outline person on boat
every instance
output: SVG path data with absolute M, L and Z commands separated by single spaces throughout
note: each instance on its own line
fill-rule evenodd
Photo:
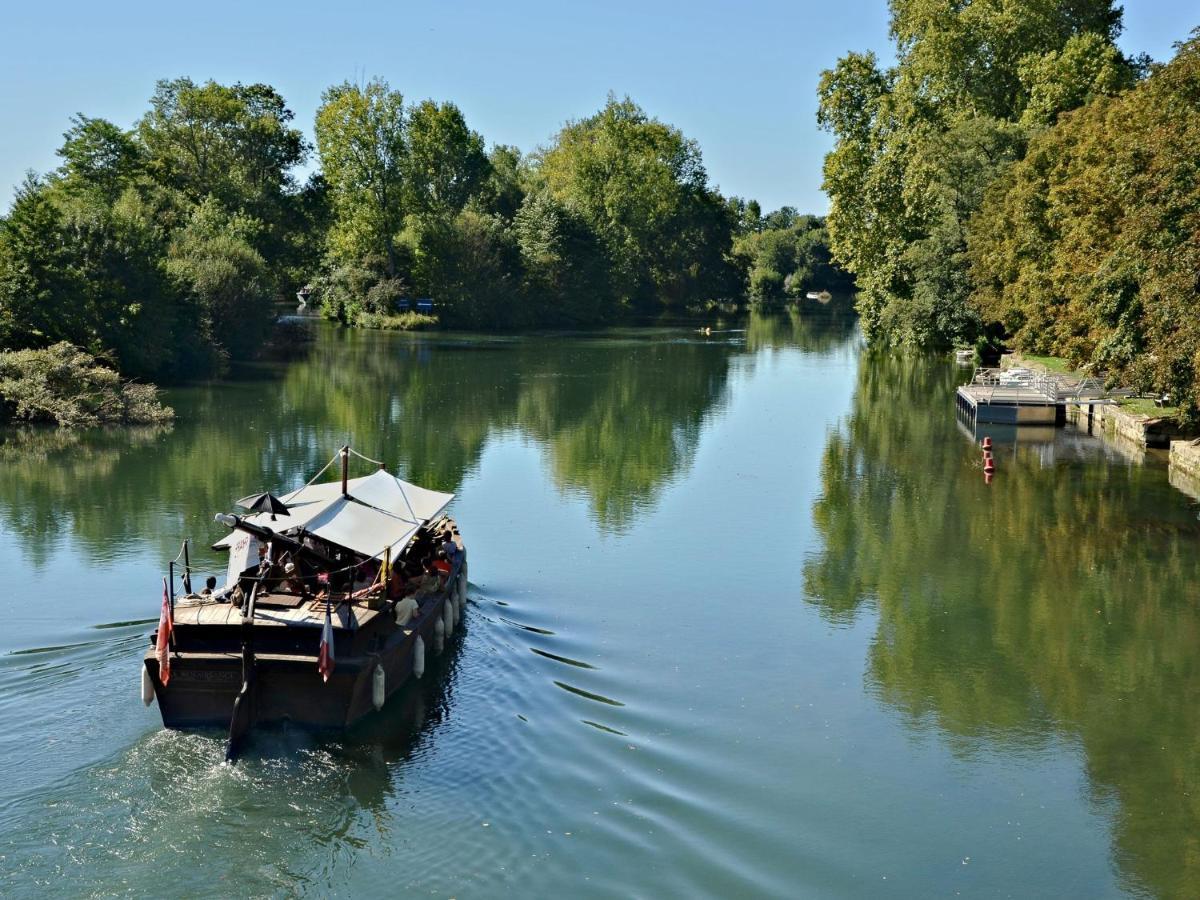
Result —
M 442 589 L 444 579 L 431 558 L 427 558 L 424 565 L 424 573 L 419 582 L 416 595 L 419 599 L 436 594 Z
M 284 577 L 283 585 L 284 589 L 301 597 L 306 599 L 308 593 L 302 576 L 296 564 L 293 560 L 288 560 L 283 567 Z
M 405 574 L 401 566 L 397 565 L 391 568 L 387 588 L 387 598 L 392 601 L 398 601 L 415 590 L 416 586 Z
M 454 541 L 452 532 L 448 528 L 442 535 L 443 543 L 442 541 L 441 550 L 452 563 L 455 560 L 459 552 L 457 543 Z
M 278 564 L 273 561 L 268 554 L 266 546 L 260 545 L 259 549 L 260 559 L 257 575 L 260 582 L 260 591 L 269 592 L 275 588 L 283 578 L 283 573 Z
M 206 579 L 205 587 L 200 591 L 201 596 L 212 596 L 215 590 L 217 582 L 216 576 L 210 575 Z
M 452 565 L 444 550 L 439 550 L 432 560 L 433 564 L 443 579 L 448 579 L 452 569 Z

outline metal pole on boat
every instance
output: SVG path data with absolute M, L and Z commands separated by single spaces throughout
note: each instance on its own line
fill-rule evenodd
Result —
M 189 542 L 186 538 L 183 544 L 183 553 L 184 567 L 183 584 L 186 594 L 192 594 L 192 588 L 190 574 Z
M 340 449 L 341 463 L 342 485 L 342 496 L 348 496 L 348 469 L 349 445 L 345 445 Z
M 172 620 L 174 620 L 175 608 L 174 581 L 174 561 L 169 562 L 169 577 L 168 581 L 169 587 L 169 604 L 171 612 Z

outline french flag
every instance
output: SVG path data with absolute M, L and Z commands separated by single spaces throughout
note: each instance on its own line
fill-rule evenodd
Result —
M 170 675 L 169 641 L 173 630 L 173 619 L 171 611 L 167 582 L 164 577 L 163 582 L 163 596 L 156 642 L 156 655 L 159 665 L 159 679 L 164 688 L 169 683 Z
M 331 621 L 331 609 L 329 604 L 326 604 L 326 619 L 323 629 L 318 659 L 318 670 L 326 683 L 330 674 L 333 670 L 335 665 L 334 644 L 334 639 Z

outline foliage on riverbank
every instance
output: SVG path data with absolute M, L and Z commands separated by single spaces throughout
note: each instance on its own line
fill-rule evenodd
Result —
M 665 309 L 681 310 L 705 301 L 739 299 L 752 287 L 759 296 L 822 286 L 844 287 L 845 275 L 832 267 L 821 221 L 788 209 L 763 219 L 756 203 L 724 198 L 709 184 L 698 146 L 675 128 L 649 116 L 631 100 L 612 97 L 596 115 L 566 124 L 548 146 L 526 156 L 513 147 L 497 146 L 485 154 L 483 137 L 469 128 L 456 105 L 427 101 L 408 107 L 401 94 L 377 79 L 364 86 L 345 84 L 328 90 L 317 116 L 317 143 L 330 194 L 332 217 L 323 275 L 317 283 L 317 300 L 328 317 L 354 322 L 394 312 L 401 298 L 433 297 L 441 322 L 459 327 L 498 328 L 589 325 Z
M 1122 15 L 1110 0 L 1084 0 L 1068 4 L 1021 0 L 983 0 L 951 7 L 934 0 L 890 0 L 892 36 L 896 43 L 896 66 L 881 70 L 873 54 L 849 53 L 821 77 L 818 122 L 836 136 L 836 148 L 826 157 L 824 186 L 831 198 L 829 227 L 835 259 L 854 273 L 860 289 L 859 304 L 864 330 L 873 343 L 923 345 L 971 344 L 986 325 L 970 300 L 973 287 L 967 254 L 969 225 L 989 185 L 1024 153 L 1029 136 L 1054 122 L 1056 116 L 1096 96 L 1115 94 L 1133 83 L 1139 68 L 1114 46 Z
M 433 328 L 440 324 L 437 316 L 413 312 L 406 312 L 394 314 L 378 313 L 365 313 L 360 314 L 354 324 L 363 328 L 378 330 L 407 331 L 425 330 Z
M 1194 418 L 1200 408 L 1200 319 L 1197 315 L 1200 274 L 1200 34 L 1180 46 L 1175 58 L 1119 97 L 1096 99 L 1032 138 L 1024 159 L 1010 167 L 989 190 L 973 225 L 969 246 L 976 306 L 987 319 L 1002 322 L 1017 348 L 1064 357 L 1138 391 L 1167 395 Z
M 756 203 L 723 196 L 709 183 L 697 143 L 632 103 L 612 96 L 597 114 L 566 124 L 547 146 L 527 155 L 510 146 L 486 147 L 452 102 L 408 102 L 380 79 L 326 90 L 314 127 L 321 171 L 301 186 L 294 174 L 312 152 L 281 96 L 267 84 L 199 84 L 184 78 L 159 82 L 145 114 L 128 130 L 104 119 L 76 116 L 63 139 L 58 170 L 26 179 L 0 224 L 0 350 L 46 349 L 63 341 L 110 362 L 124 375 L 170 382 L 219 374 L 235 362 L 298 346 L 287 334 L 271 335 L 275 307 L 307 283 L 322 313 L 350 325 L 407 329 L 441 324 L 482 328 L 584 326 L 707 303 L 843 285 L 845 276 L 831 266 L 821 221 L 787 209 L 763 218 Z M 401 300 L 434 297 L 436 318 L 400 313 Z
M 110 424 L 161 424 L 173 419 L 173 411 L 161 403 L 153 386 L 127 381 L 83 351 L 64 341 L 44 349 L 0 352 L 0 423 L 18 422 L 55 424 L 64 427 L 91 427 Z
M 147 112 L 130 130 L 101 119 L 76 116 L 59 150 L 62 166 L 48 175 L 26 179 L 0 226 L 0 349 L 38 349 L 64 341 L 112 361 L 123 375 L 175 381 L 220 372 L 228 361 L 256 356 L 271 324 L 275 298 L 292 290 L 313 257 L 323 191 L 319 178 L 300 188 L 290 172 L 307 157 L 307 146 L 282 98 L 269 86 L 197 84 L 186 78 L 159 82 Z
M 1005 341 L 1031 353 L 1059 356 L 1136 390 L 1168 395 L 1192 418 L 1200 411 L 1200 320 L 1197 316 L 1200 207 L 1200 37 L 1184 43 L 1167 66 L 1125 57 L 1115 45 L 1122 12 L 1108 0 L 1063 4 L 979 0 L 947 11 L 929 0 L 890 0 L 898 63 L 883 71 L 871 54 L 850 53 L 822 76 L 819 122 L 837 138 L 825 164 L 825 186 L 832 200 L 829 225 L 834 258 L 856 276 L 864 331 L 873 343 L 930 346 Z

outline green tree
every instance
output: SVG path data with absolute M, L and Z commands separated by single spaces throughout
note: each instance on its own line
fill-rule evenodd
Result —
M 277 214 L 282 196 L 294 186 L 290 171 L 305 160 L 308 149 L 301 132 L 289 126 L 293 116 L 280 95 L 272 87 L 262 84 L 223 86 L 211 80 L 200 86 L 187 78 L 159 81 L 148 112 L 139 122 L 136 129 L 147 156 L 147 167 L 156 180 L 182 192 L 191 203 L 198 203 L 214 195 L 227 209 L 245 212 L 268 222 Z
M 64 135 L 64 143 L 56 153 L 65 161 L 57 174 L 64 189 L 70 192 L 95 192 L 103 201 L 114 202 L 121 192 L 143 173 L 145 168 L 145 151 L 133 133 L 123 130 L 107 120 L 87 117 L 80 114 L 72 118 L 72 126 Z
M 508 145 L 494 145 L 488 157 L 489 163 L 487 180 L 481 191 L 485 206 L 491 211 L 500 215 L 507 221 L 512 221 L 525 198 L 527 177 L 526 162 L 519 149 Z
M 529 315 L 540 324 L 590 324 L 600 321 L 611 312 L 613 304 L 608 278 L 609 264 L 601 242 L 581 215 L 545 192 L 527 195 L 513 222 L 524 274 L 524 288 Z
M 409 111 L 407 122 L 407 152 L 404 165 L 408 195 L 407 210 L 410 214 L 449 217 L 457 214 L 485 183 L 489 174 L 489 163 L 482 137 L 468 128 L 461 112 L 455 104 L 424 100 Z
M 395 243 L 405 216 L 406 116 L 402 95 L 378 77 L 362 87 L 347 82 L 326 90 L 316 115 L 315 134 L 324 177 L 328 185 L 333 214 L 329 243 L 333 254 L 348 264 L 374 253 L 386 259 L 387 273 L 393 277 L 399 270 Z
M 605 107 L 593 117 L 568 124 L 557 136 L 553 145 L 539 156 L 538 175 L 555 199 L 578 210 L 603 240 L 613 267 L 613 286 L 622 302 L 650 307 L 657 303 L 682 303 L 727 289 L 727 267 L 712 264 L 711 249 L 722 255 L 730 246 L 733 224 L 723 203 L 710 191 L 698 146 L 675 128 L 651 118 L 629 98 L 618 100 L 611 95 Z
M 227 357 L 242 358 L 254 355 L 270 324 L 273 282 L 267 264 L 253 246 L 261 225 L 256 220 L 237 214 L 229 215 L 213 197 L 196 207 L 189 224 L 178 233 L 172 243 L 166 268 L 196 311 L 201 340 L 215 357 L 214 367 L 219 368 Z
M 442 320 L 450 324 L 473 327 L 501 327 L 529 322 L 519 301 L 520 269 L 519 251 L 511 232 L 500 217 L 466 208 L 451 220 L 440 219 L 424 222 L 419 229 L 409 232 L 408 237 L 414 246 L 414 278 L 435 297 Z
M 1115 383 L 1168 395 L 1190 417 L 1200 417 L 1200 318 L 1196 314 L 1200 265 L 1200 104 L 1200 36 L 1180 45 L 1175 59 L 1117 98 L 1096 96 L 1085 107 L 1064 115 L 1030 142 L 1028 153 L 990 188 L 971 226 L 969 236 L 975 304 L 984 318 L 1002 323 L 1020 349 L 1063 356 L 1108 376 Z
M 855 275 L 864 330 L 871 341 L 934 346 L 972 338 L 981 324 L 969 305 L 970 283 L 965 251 L 964 231 L 987 186 L 1022 150 L 1021 121 L 1030 127 L 1094 93 L 1119 90 L 1135 69 L 1112 45 L 1120 26 L 1120 11 L 1108 0 L 1016 0 L 980 0 L 951 6 L 940 0 L 891 0 L 891 32 L 896 44 L 897 65 L 881 72 L 873 54 L 849 54 L 821 76 L 818 123 L 836 136 L 835 149 L 825 158 L 825 188 L 831 199 L 829 228 L 835 259 Z

